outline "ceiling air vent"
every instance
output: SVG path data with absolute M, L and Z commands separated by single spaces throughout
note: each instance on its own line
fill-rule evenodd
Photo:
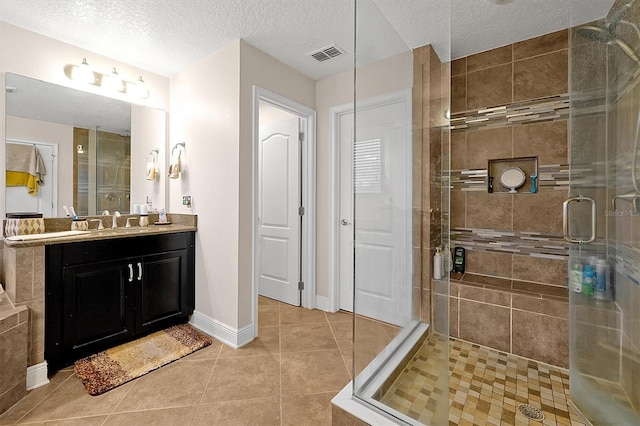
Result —
M 336 45 L 333 44 L 317 50 L 309 53 L 308 55 L 312 57 L 319 62 L 322 62 L 336 57 L 341 55 L 345 53 L 345 51 Z

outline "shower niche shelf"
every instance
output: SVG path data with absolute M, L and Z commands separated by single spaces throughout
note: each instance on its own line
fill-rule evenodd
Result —
M 493 159 L 488 161 L 487 176 L 487 192 L 492 193 L 531 194 L 538 192 L 538 157 L 519 157 L 521 158 L 499 159 Z

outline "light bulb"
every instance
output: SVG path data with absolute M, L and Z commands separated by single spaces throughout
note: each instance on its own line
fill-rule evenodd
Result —
M 94 84 L 95 78 L 93 71 L 84 57 L 81 64 L 73 69 L 73 80 L 89 84 Z
M 116 70 L 114 67 L 112 73 L 108 75 L 103 77 L 102 86 L 106 89 L 110 91 L 119 92 L 123 92 L 124 88 L 123 82 Z
M 143 99 L 148 97 L 149 96 L 149 92 L 146 84 L 140 75 L 139 78 L 135 85 L 134 89 L 134 93 L 136 97 L 143 98 Z

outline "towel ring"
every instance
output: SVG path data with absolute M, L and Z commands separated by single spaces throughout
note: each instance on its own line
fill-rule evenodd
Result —
M 186 143 L 184 142 L 179 142 L 172 148 L 171 152 L 172 158 L 174 154 L 174 151 L 180 147 L 182 147 L 182 149 L 185 149 Z M 183 150 L 179 150 L 178 158 L 180 158 L 181 152 Z

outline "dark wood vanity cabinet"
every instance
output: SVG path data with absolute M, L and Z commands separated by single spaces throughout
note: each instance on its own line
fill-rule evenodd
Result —
M 60 244 L 46 246 L 45 339 L 45 357 L 50 367 L 54 370 L 72 363 L 79 358 L 178 323 L 186 322 L 194 309 L 194 293 L 195 273 L 193 232 L 177 233 Z

